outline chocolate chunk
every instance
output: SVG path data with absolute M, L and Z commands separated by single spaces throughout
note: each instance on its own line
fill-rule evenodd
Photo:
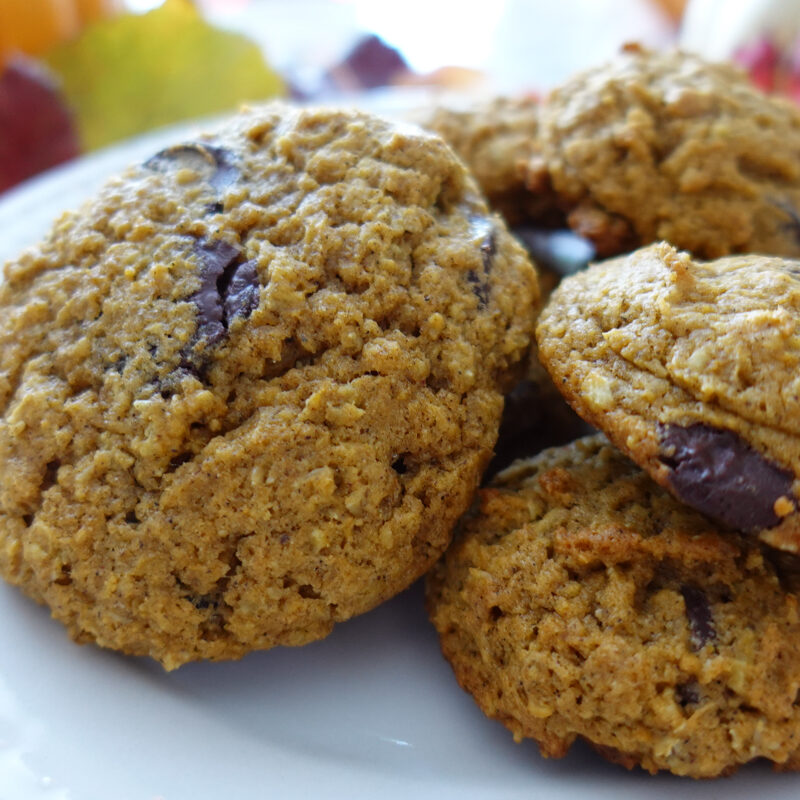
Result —
M 210 608 L 215 609 L 219 606 L 219 599 L 212 595 L 208 595 L 194 596 L 190 595 L 185 597 L 199 610 L 205 610 Z
M 792 498 L 793 473 L 768 461 L 734 432 L 697 423 L 687 427 L 672 424 L 659 426 L 661 461 L 671 468 L 668 479 L 671 488 L 679 499 L 697 510 L 726 525 L 742 531 L 754 531 L 772 527 L 781 522 L 773 507 L 780 497 Z
M 585 268 L 595 257 L 595 246 L 587 239 L 568 229 L 553 230 L 525 227 L 513 228 L 514 235 L 520 240 L 537 264 L 562 276 L 571 275 Z
M 239 179 L 240 175 L 240 171 L 238 167 L 235 163 L 233 154 L 228 150 L 224 148 L 213 146 L 206 146 L 205 149 L 212 154 L 216 164 L 216 171 L 211 175 L 210 182 L 213 188 L 220 194 Z
M 479 247 L 482 255 L 482 270 L 480 274 L 475 270 L 468 270 L 467 277 L 474 293 L 477 297 L 481 308 L 485 308 L 488 303 L 490 291 L 488 280 L 493 264 L 493 260 L 496 253 L 496 241 L 494 227 L 489 219 L 477 217 L 471 220 L 470 225 L 474 238 L 480 241 Z
M 189 298 L 197 308 L 197 328 L 193 342 L 183 353 L 182 367 L 198 375 L 202 372 L 202 366 L 193 355 L 194 344 L 203 340 L 205 350 L 217 344 L 225 338 L 230 320 L 237 316 L 248 317 L 258 304 L 260 290 L 255 261 L 240 261 L 241 253 L 238 248 L 221 240 L 201 241 L 195 245 L 195 252 L 201 263 L 199 275 L 201 283 L 200 289 Z
M 172 458 L 169 464 L 168 472 L 172 472 L 178 469 L 182 465 L 192 460 L 192 453 L 188 452 L 184 452 L 186 453 L 181 453 Z
M 237 248 L 221 240 L 196 244 L 195 250 L 201 262 L 200 278 L 201 282 L 200 289 L 190 298 L 197 308 L 198 324 L 195 338 L 205 340 L 207 347 L 213 346 L 224 338 L 226 331 L 221 283 L 226 270 L 237 262 L 240 252 Z
M 716 631 L 713 623 L 712 612 L 705 593 L 699 588 L 692 586 L 682 586 L 681 591 L 685 604 L 686 614 L 689 624 L 692 645 L 694 649 L 698 650 L 716 639 Z
M 402 475 L 407 474 L 408 468 L 404 460 L 404 455 L 399 455 L 392 462 L 391 467 L 398 475 Z
M 171 168 L 188 168 L 199 172 L 219 195 L 239 178 L 240 172 L 234 161 L 234 157 L 230 150 L 217 146 L 198 143 L 187 143 L 168 148 L 157 153 L 144 163 L 144 167 L 157 171 L 166 172 Z
M 494 228 L 489 224 L 488 230 L 485 234 L 480 246 L 483 258 L 483 263 L 484 271 L 488 277 L 493 265 L 493 258 L 496 253 L 496 241 Z
M 467 274 L 467 278 L 472 288 L 473 293 L 476 295 L 479 301 L 480 308 L 484 308 L 487 306 L 489 297 L 487 284 L 476 271 L 470 270 Z
M 700 686 L 695 682 L 678 685 L 675 690 L 677 699 L 681 706 L 694 705 L 699 704 L 701 698 L 700 693 Z
M 227 278 L 227 284 L 220 287 L 224 298 L 224 315 L 226 324 L 237 316 L 248 317 L 257 306 L 259 299 L 259 283 L 256 268 L 256 262 L 251 259 L 235 266 L 222 277 Z

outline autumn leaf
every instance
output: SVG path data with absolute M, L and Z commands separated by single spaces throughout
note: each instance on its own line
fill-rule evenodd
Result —
M 143 15 L 127 14 L 92 25 L 77 39 L 58 47 L 46 56 L 46 61 L 61 80 L 65 97 L 75 113 L 82 143 L 86 149 L 93 149 L 140 132 L 182 120 L 234 109 L 243 101 L 264 99 L 284 93 L 282 79 L 266 63 L 259 46 L 240 35 L 222 31 L 208 24 L 188 0 L 168 0 L 162 6 Z

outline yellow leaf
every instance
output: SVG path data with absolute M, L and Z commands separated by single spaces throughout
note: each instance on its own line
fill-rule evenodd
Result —
M 75 112 L 81 139 L 86 149 L 93 149 L 146 130 L 183 120 L 233 109 L 244 101 L 259 100 L 283 94 L 284 86 L 281 79 L 266 63 L 259 46 L 242 36 L 219 30 L 206 23 L 188 0 L 168 0 L 162 6 L 143 15 L 127 14 L 92 25 L 76 40 L 58 47 L 46 56 L 47 63 L 61 78 L 66 99 Z

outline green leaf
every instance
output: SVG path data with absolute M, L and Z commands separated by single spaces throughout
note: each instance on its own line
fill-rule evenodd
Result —
M 219 30 L 206 23 L 188 0 L 168 0 L 162 6 L 143 15 L 127 14 L 90 26 L 80 37 L 51 51 L 45 60 L 61 79 L 66 99 L 75 112 L 81 139 L 87 150 L 163 125 L 236 108 L 242 102 L 266 99 L 284 93 L 284 82 L 266 63 L 259 46 L 242 36 Z

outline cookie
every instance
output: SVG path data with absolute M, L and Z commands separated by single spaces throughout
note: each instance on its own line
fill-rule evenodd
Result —
M 585 267 L 595 254 L 591 244 L 568 229 L 540 227 L 547 220 L 556 221 L 554 200 L 547 191 L 533 192 L 525 185 L 523 168 L 538 150 L 538 101 L 531 97 L 505 97 L 501 96 L 463 108 L 444 106 L 416 111 L 410 116 L 415 122 L 443 137 L 473 173 L 492 206 L 500 212 L 537 266 L 541 294 L 545 298 L 562 277 Z M 485 475 L 484 480 L 507 466 L 516 458 L 533 455 L 548 446 L 570 441 L 589 432 L 590 428 L 569 408 L 538 361 L 533 347 L 522 378 L 507 395 L 495 454 Z
M 546 174 L 571 227 L 594 242 L 600 256 L 615 255 L 661 239 L 704 259 L 742 252 L 757 252 L 788 256 L 800 256 L 800 112 L 794 104 L 762 94 L 739 70 L 682 52 L 653 52 L 631 45 L 610 63 L 577 76 L 550 94 L 540 111 L 540 153 L 533 158 L 529 168 L 533 187 L 539 187 Z
M 42 244 L 7 265 L 0 293 L 0 574 L 47 605 L 75 639 L 157 659 L 168 669 L 194 659 L 232 659 L 257 648 L 306 643 L 395 594 L 428 569 L 449 542 L 453 524 L 470 501 L 495 442 L 508 377 L 529 347 L 538 293 L 535 272 L 523 250 L 491 213 L 462 165 L 440 138 L 363 113 L 276 105 L 244 112 L 215 133 L 170 147 L 108 183 L 82 210 L 62 217 Z
M 568 228 L 563 213 L 559 210 L 556 197 L 550 189 L 549 176 L 543 166 L 534 178 L 532 164 L 541 163 L 538 124 L 539 102 L 531 97 L 509 97 L 501 96 L 461 109 L 445 106 L 411 112 L 410 119 L 444 138 L 474 175 L 492 207 L 502 215 L 514 234 L 527 250 L 537 267 L 542 294 L 546 296 L 563 276 L 584 268 L 597 256 L 593 243 Z
M 702 264 L 662 242 L 595 266 L 564 280 L 551 297 L 537 329 L 541 360 L 568 401 L 586 419 L 679 499 L 725 525 L 760 536 L 767 544 L 800 553 L 800 392 L 798 388 L 800 361 L 800 263 L 775 257 L 738 255 Z
M 425 128 L 438 134 L 447 141 L 472 172 L 493 208 L 499 211 L 511 226 L 546 214 L 553 206 L 552 197 L 546 192 L 532 192 L 526 185 L 527 165 L 539 150 L 538 127 L 539 101 L 532 97 L 499 96 L 462 108 L 445 105 L 417 110 L 410 114 L 410 119 Z
M 779 769 L 800 769 L 800 618 L 796 591 L 753 539 L 719 531 L 706 519 L 676 501 L 598 434 L 512 466 L 480 494 L 480 507 L 463 523 L 463 529 L 428 579 L 426 604 L 457 679 L 487 715 L 502 722 L 518 741 L 532 737 L 546 757 L 562 757 L 577 738 L 586 740 L 604 756 L 621 765 L 700 778 L 726 774 L 754 759 L 767 758 Z

